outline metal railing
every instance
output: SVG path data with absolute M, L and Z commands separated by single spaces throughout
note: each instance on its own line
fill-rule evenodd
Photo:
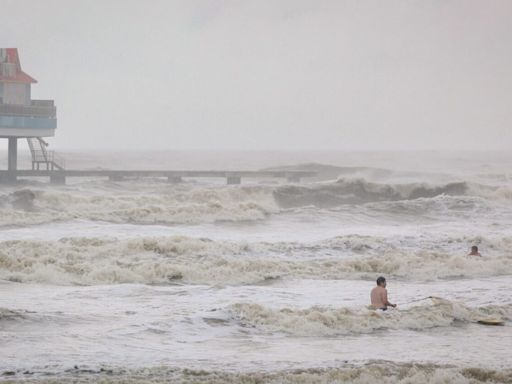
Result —
M 45 164 L 46 169 L 54 170 L 55 168 L 60 169 L 65 169 L 65 160 L 62 156 L 58 155 L 53 151 L 39 150 L 32 150 L 32 168 L 40 170 L 40 163 Z
M 55 152 L 54 151 L 50 151 L 51 153 L 51 162 L 53 163 L 52 165 L 59 169 L 63 170 L 65 167 L 65 159 L 63 156 L 59 155 Z
M 56 117 L 56 108 L 53 104 L 52 100 L 50 105 L 35 104 L 29 105 L 20 105 L 4 104 L 0 104 L 0 115 L 16 116 L 31 117 L 54 118 Z
M 46 100 L 36 99 L 32 99 L 31 101 L 31 105 L 34 106 L 53 107 L 54 105 L 54 100 Z

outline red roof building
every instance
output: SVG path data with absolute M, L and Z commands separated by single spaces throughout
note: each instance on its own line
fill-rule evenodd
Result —
M 40 163 L 46 164 L 46 169 L 63 168 L 54 162 L 53 155 L 46 151 L 46 143 L 41 137 L 53 137 L 57 126 L 56 109 L 53 100 L 33 100 L 31 96 L 31 86 L 38 81 L 22 71 L 17 48 L 0 48 L 0 138 L 8 138 L 8 168 L 7 175 L 0 170 L 0 184 L 4 178 L 9 182 L 16 181 L 18 139 L 27 138 L 32 156 L 32 169 L 39 168 Z
M 11 82 L 27 84 L 33 83 L 37 83 L 37 81 L 26 73 L 22 71 L 21 67 L 17 48 L 0 48 L 0 82 Z
M 17 48 L 0 48 L 0 137 L 46 137 L 53 136 L 55 131 L 57 122 L 56 117 L 56 108 L 53 100 L 33 100 L 31 96 L 31 88 L 32 84 L 38 82 L 33 78 L 22 71 Z

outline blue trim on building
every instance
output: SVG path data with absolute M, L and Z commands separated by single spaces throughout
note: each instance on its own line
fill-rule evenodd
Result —
M 56 129 L 57 125 L 57 119 L 43 118 L 20 116 L 0 116 L 0 128 L 27 128 Z

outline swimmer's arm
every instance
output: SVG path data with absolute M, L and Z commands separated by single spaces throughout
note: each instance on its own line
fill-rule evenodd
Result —
M 396 307 L 396 304 L 393 304 L 388 301 L 387 292 L 387 290 L 384 290 L 382 299 L 383 302 L 386 306 L 390 306 L 394 308 Z

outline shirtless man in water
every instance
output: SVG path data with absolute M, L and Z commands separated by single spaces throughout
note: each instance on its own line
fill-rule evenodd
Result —
M 480 257 L 482 256 L 479 251 L 477 246 L 472 246 L 471 248 L 471 252 L 467 255 L 470 256 L 480 256 Z
M 396 304 L 393 304 L 388 301 L 386 286 L 386 279 L 382 276 L 377 279 L 377 286 L 371 290 L 371 304 L 372 308 L 376 309 L 387 310 L 387 307 L 390 306 L 394 308 L 396 307 Z

